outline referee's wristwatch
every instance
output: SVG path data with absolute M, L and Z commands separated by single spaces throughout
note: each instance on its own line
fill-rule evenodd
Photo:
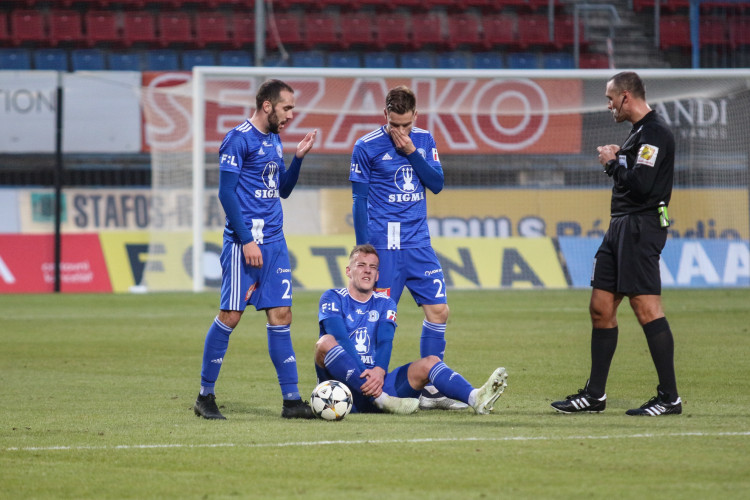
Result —
M 619 163 L 617 159 L 613 159 L 608 161 L 604 167 L 604 171 L 607 175 L 611 177 Z

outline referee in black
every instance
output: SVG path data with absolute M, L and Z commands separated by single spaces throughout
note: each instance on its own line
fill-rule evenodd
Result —
M 673 186 L 675 144 L 673 134 L 665 122 L 646 102 L 644 83 L 635 72 L 621 72 L 612 77 L 605 86 L 608 108 L 617 123 L 628 121 L 633 127 L 622 146 L 608 145 L 598 147 L 598 157 L 607 175 L 613 179 L 610 226 L 595 256 L 591 284 L 593 288 L 589 307 L 592 324 L 591 349 L 592 364 L 589 379 L 584 388 L 564 400 L 552 402 L 552 407 L 561 413 L 602 412 L 606 406 L 605 388 L 618 337 L 617 309 L 624 297 L 628 297 L 630 305 L 643 329 L 658 376 L 657 395 L 640 407 L 628 410 L 627 415 L 657 416 L 682 413 L 682 403 L 677 391 L 674 367 L 674 347 L 673 336 L 662 307 L 659 258 L 666 241 L 669 222 L 667 210 Z

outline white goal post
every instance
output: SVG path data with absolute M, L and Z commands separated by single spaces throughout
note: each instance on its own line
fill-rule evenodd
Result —
M 297 102 L 294 119 L 281 135 L 289 155 L 305 127 L 322 126 L 315 149 L 305 159 L 304 174 L 317 176 L 312 185 L 346 187 L 350 151 L 356 138 L 382 123 L 383 92 L 397 83 L 415 88 L 419 118 L 417 125 L 434 132 L 446 173 L 446 190 L 460 187 L 497 187 L 551 190 L 573 187 L 606 192 L 606 183 L 596 170 L 594 145 L 616 142 L 627 135 L 628 127 L 611 123 L 604 95 L 605 81 L 619 70 L 440 70 L 256 67 L 199 67 L 193 67 L 191 87 L 192 107 L 192 249 L 203 249 L 207 168 L 217 168 L 218 144 L 225 133 L 244 119 L 237 110 L 236 122 L 217 120 L 216 109 L 230 108 L 252 114 L 256 85 L 268 78 L 279 78 L 293 85 Z M 731 208 L 714 199 L 706 210 L 716 225 L 726 222 L 747 237 L 747 187 L 750 126 L 750 70 L 637 70 L 645 81 L 650 105 L 667 116 L 674 129 L 678 145 L 676 188 L 744 187 L 744 204 Z M 193 291 L 204 290 L 204 252 L 192 251 Z M 486 235 L 504 236 L 500 223 Z

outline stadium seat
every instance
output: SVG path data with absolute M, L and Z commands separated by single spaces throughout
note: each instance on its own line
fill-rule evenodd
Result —
M 11 40 L 11 36 L 10 31 L 8 27 L 8 20 L 5 12 L 0 10 L 0 46 L 8 44 Z
M 103 51 L 96 49 L 76 49 L 71 51 L 71 67 L 73 71 L 89 71 L 106 70 L 106 65 Z
M 180 69 L 179 59 L 177 51 L 170 49 L 162 49 L 158 50 L 150 50 L 145 52 L 145 71 L 175 71 Z
M 546 15 L 523 15 L 518 17 L 518 23 L 517 27 L 518 37 L 517 37 L 519 46 L 523 49 L 530 47 L 548 47 L 551 43 L 549 37 L 549 22 Z
M 255 18 L 249 14 L 234 14 L 231 19 L 232 26 L 231 30 L 232 46 L 236 49 L 253 45 L 255 41 Z
M 361 46 L 365 48 L 371 47 L 374 43 L 374 32 L 375 20 L 372 15 L 362 12 L 355 12 L 341 16 L 340 24 L 341 30 L 341 46 L 346 49 L 353 47 Z
M 202 12 L 197 14 L 195 19 L 196 41 L 196 46 L 203 48 L 203 47 L 216 45 L 221 47 L 229 45 L 231 41 L 226 17 L 222 14 L 217 12 Z
M 378 14 L 376 20 L 375 37 L 376 41 L 375 45 L 379 50 L 383 50 L 387 48 L 404 50 L 410 46 L 411 40 L 410 36 L 411 28 L 410 18 L 407 14 L 399 13 L 390 13 L 388 14 Z
M 67 44 L 77 44 L 85 40 L 85 36 L 83 32 L 83 26 L 81 16 L 77 11 L 67 10 L 51 10 L 49 16 L 49 42 L 52 47 L 56 46 L 62 43 Z
M 209 50 L 185 50 L 181 52 L 182 66 L 181 64 L 182 70 L 191 71 L 194 66 L 216 66 L 216 57 L 215 53 Z
M 359 53 L 355 51 L 337 51 L 337 52 L 328 52 L 328 66 L 336 68 L 358 68 L 362 67 Z
M 377 51 L 375 52 L 365 52 L 364 57 L 364 67 L 369 68 L 397 68 L 398 66 L 395 53 L 383 51 Z
M 448 22 L 448 40 L 447 38 L 448 47 L 452 50 L 459 47 L 465 47 L 469 49 L 475 48 L 482 45 L 481 32 L 479 19 L 476 15 L 469 13 L 458 14 L 447 16 Z
M 607 55 L 599 53 L 582 53 L 579 57 L 579 69 L 609 69 L 609 59 Z
M 338 15 L 326 12 L 314 12 L 306 15 L 305 18 L 306 41 L 305 46 L 309 48 L 317 47 L 322 48 L 327 48 L 338 47 L 340 42 L 340 32 Z
M 266 42 L 267 48 L 274 50 L 279 47 L 279 40 L 282 45 L 288 49 L 291 48 L 303 47 L 305 44 L 302 19 L 299 14 L 292 12 L 276 14 L 267 18 L 267 29 Z
M 123 15 L 123 42 L 128 47 L 137 44 L 155 45 L 158 41 L 156 33 L 156 22 L 153 14 L 147 11 L 125 11 Z
M 488 49 L 499 46 L 512 46 L 516 44 L 516 17 L 512 15 L 500 14 L 494 15 L 486 15 L 482 17 L 483 39 L 484 48 Z
M 92 10 L 87 10 L 84 16 L 86 27 L 86 39 L 89 47 L 104 43 L 116 43 L 120 42 L 122 38 L 118 28 L 118 17 L 116 11 Z
M 555 18 L 554 31 L 554 45 L 557 50 L 569 48 L 575 46 L 575 27 L 574 16 L 558 16 Z M 579 40 L 579 47 L 583 47 L 586 45 L 584 37 L 584 26 L 582 20 L 579 19 L 579 30 L 578 34 Z
M 568 53 L 559 53 L 555 52 L 553 53 L 547 53 L 543 54 L 543 60 L 542 64 L 544 69 L 574 69 L 574 59 L 572 55 Z
M 286 67 L 290 66 L 290 58 L 288 57 L 284 58 L 281 54 L 274 54 L 266 57 L 263 65 L 269 67 Z
M 219 56 L 219 65 L 224 66 L 247 66 L 245 67 L 253 66 L 253 57 L 251 53 L 247 51 L 233 50 L 228 51 L 220 51 Z
M 324 52 L 312 50 L 314 51 L 299 51 L 291 54 L 292 66 L 297 67 L 326 67 L 326 58 Z
M 30 52 L 28 49 L 14 48 L 9 49 L 0 49 L 0 70 L 28 70 L 32 69 Z
M 412 16 L 412 34 L 411 47 L 414 49 L 420 49 L 428 47 L 432 47 L 438 49 L 445 47 L 446 43 L 446 39 L 443 20 L 443 16 L 437 13 L 429 13 L 425 15 Z
M 34 69 L 39 70 L 69 71 L 68 54 L 65 49 L 54 48 L 52 49 L 36 49 L 33 54 L 34 64 Z
M 195 41 L 193 33 L 191 16 L 185 12 L 161 12 L 157 18 L 157 22 L 160 45 L 166 47 L 176 44 L 181 45 L 190 44 Z
M 727 20 L 719 16 L 704 15 L 700 17 L 700 30 L 699 34 L 700 46 L 721 46 L 728 45 L 729 41 L 728 32 L 728 25 Z
M 747 48 L 750 44 L 750 15 L 746 16 L 735 16 L 730 22 L 729 31 L 730 29 L 730 45 L 733 49 L 742 48 Z
M 143 65 L 142 62 L 142 55 L 136 51 L 128 51 L 126 52 L 109 52 L 107 55 L 107 59 L 108 63 L 107 66 L 109 70 L 122 71 L 141 71 Z
M 400 54 L 399 60 L 401 68 L 408 69 L 429 69 L 434 67 L 432 54 L 425 52 L 418 51 L 416 52 L 405 52 Z
M 665 49 L 673 47 L 678 47 L 682 48 L 691 47 L 689 19 L 685 16 L 674 16 L 662 16 L 660 20 L 660 48 Z
M 473 67 L 476 69 L 501 69 L 505 67 L 502 54 L 498 52 L 478 52 L 473 54 Z
M 46 45 L 47 41 L 46 24 L 45 18 L 41 11 L 23 10 L 11 10 L 10 17 L 10 21 L 12 37 L 12 41 L 14 45 L 20 45 L 27 42 Z
M 539 69 L 539 64 L 537 54 L 524 52 L 516 52 L 508 55 L 508 68 L 513 69 Z
M 466 53 L 457 51 L 449 51 L 445 52 L 437 53 L 437 67 L 443 69 L 468 69 L 471 65 L 469 56 Z

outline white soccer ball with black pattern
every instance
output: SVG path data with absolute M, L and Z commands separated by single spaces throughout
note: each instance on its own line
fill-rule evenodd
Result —
M 332 421 L 342 420 L 352 409 L 352 395 L 348 387 L 344 384 L 338 381 L 332 380 L 321 382 L 313 391 L 311 397 L 311 407 L 315 415 L 325 420 Z

